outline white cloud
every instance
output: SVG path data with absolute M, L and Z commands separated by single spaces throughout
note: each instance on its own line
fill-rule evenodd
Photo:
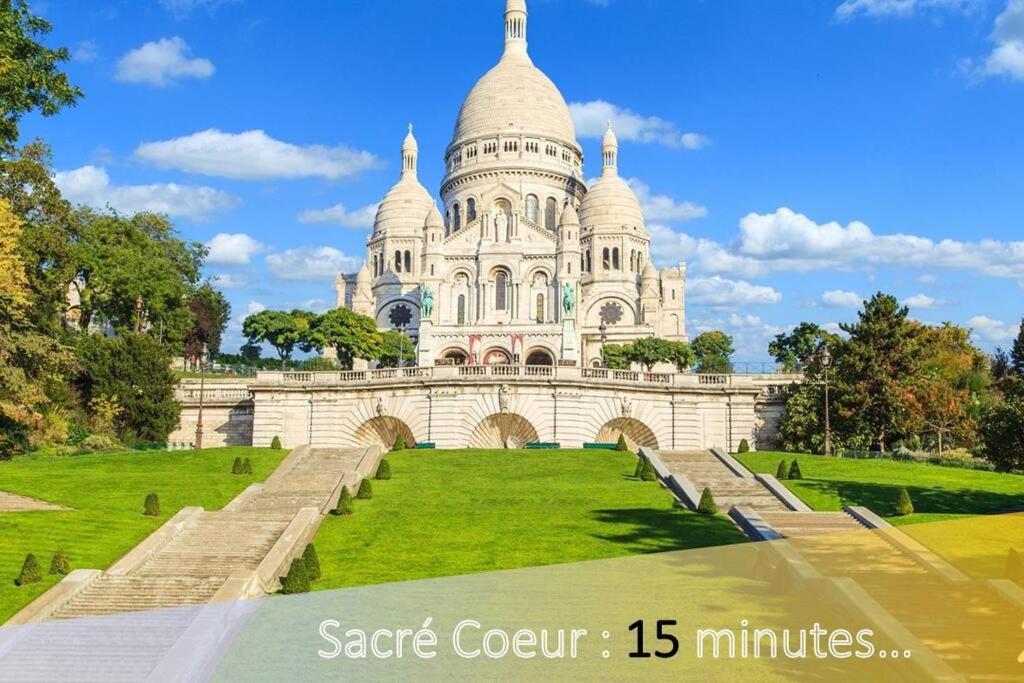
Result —
M 903 305 L 916 309 L 929 309 L 945 305 L 945 301 L 923 294 L 918 294 L 902 300 Z
M 214 275 L 212 279 L 219 289 L 239 289 L 246 286 L 250 283 L 246 277 L 234 274 L 226 273 Z
M 577 135 L 581 137 L 600 138 L 604 136 L 609 120 L 613 123 L 616 134 L 620 140 L 657 144 L 676 149 L 698 150 L 710 144 L 711 140 L 705 136 L 697 133 L 680 131 L 675 124 L 655 116 L 644 116 L 602 100 L 586 102 L 575 102 L 568 105 L 576 128 Z
M 825 291 L 821 298 L 823 304 L 830 307 L 843 308 L 859 308 L 864 300 L 859 294 L 849 291 L 835 290 Z
M 119 60 L 115 77 L 119 81 L 129 83 L 141 83 L 161 87 L 169 85 L 186 78 L 203 79 L 211 77 L 215 70 L 211 61 L 207 59 L 189 57 L 190 49 L 184 40 L 178 36 L 149 42 L 127 53 Z
M 669 196 L 652 194 L 649 186 L 644 182 L 636 178 L 628 178 L 627 182 L 636 195 L 644 212 L 646 220 L 661 221 L 683 221 L 706 216 L 708 212 L 707 208 L 689 201 L 679 202 Z
M 1004 75 L 1016 80 L 1024 80 L 1024 0 L 1009 0 L 1005 9 L 996 19 L 994 31 L 991 38 L 995 46 L 982 65 L 973 73 L 977 76 L 995 76 Z
M 995 320 L 983 315 L 972 317 L 967 323 L 968 327 L 972 328 L 974 335 L 985 341 L 996 343 L 1006 342 L 1014 338 L 1019 329 L 1012 325 L 1008 325 L 999 320 Z
M 755 315 L 740 315 L 734 313 L 725 318 L 694 320 L 690 330 L 691 337 L 695 337 L 699 334 L 710 331 L 724 331 L 732 337 L 736 351 L 734 359 L 741 362 L 746 358 L 763 357 L 770 341 L 777 335 L 786 331 L 784 327 L 766 323 L 759 317 Z M 741 371 L 746 370 L 742 365 L 736 368 Z
M 238 207 L 242 202 L 237 197 L 216 189 L 204 186 L 180 185 L 175 183 L 123 186 L 112 185 L 105 169 L 90 164 L 73 170 L 58 172 L 54 175 L 54 181 L 66 199 L 74 203 L 83 204 L 97 208 L 110 207 L 120 212 L 129 213 L 144 211 L 165 214 L 171 217 L 181 217 L 199 221 L 212 219 L 215 214 Z
M 770 286 L 754 285 L 745 281 L 736 281 L 727 279 L 717 276 L 691 279 L 687 284 L 687 297 L 689 302 L 717 307 L 731 307 L 757 305 L 778 304 L 782 299 L 782 295 Z
M 331 147 L 320 145 L 298 146 L 271 138 L 263 130 L 253 130 L 240 133 L 226 133 L 216 129 L 207 130 L 169 140 L 142 144 L 134 152 L 136 158 L 163 168 L 169 168 L 206 175 L 245 180 L 291 179 L 309 177 L 321 177 L 334 180 L 351 177 L 380 165 L 380 160 L 371 153 L 342 146 Z
M 923 284 L 935 284 L 938 280 L 937 276 L 930 274 L 923 274 L 917 278 L 917 281 Z
M 245 265 L 250 263 L 253 256 L 266 251 L 266 246 L 244 233 L 231 234 L 227 233 L 219 233 L 207 243 L 209 251 L 206 263 L 220 265 Z
M 75 61 L 84 62 L 90 62 L 95 60 L 98 56 L 98 44 L 92 40 L 83 40 L 76 44 L 72 51 L 72 57 Z
M 319 314 L 325 313 L 326 311 L 330 310 L 330 304 L 322 298 L 313 298 L 303 302 L 299 307 L 302 310 L 308 311 Z
M 984 0 L 845 0 L 837 8 L 836 15 L 844 20 L 859 14 L 871 16 L 908 16 L 923 10 L 950 10 L 968 12 L 978 9 L 982 5 Z
M 298 281 L 332 281 L 338 273 L 357 271 L 363 261 L 358 258 L 348 256 L 334 247 L 323 247 L 303 247 L 268 256 L 265 261 L 272 272 L 278 279 Z
M 225 4 L 237 1 L 235 0 L 160 0 L 160 4 L 173 14 L 175 18 L 182 19 L 190 15 L 193 11 L 201 9 L 211 12 L 218 7 Z
M 335 223 L 347 228 L 362 229 L 367 229 L 373 226 L 379 204 L 372 204 L 350 212 L 343 204 L 339 203 L 329 208 L 305 210 L 298 215 L 298 220 L 303 224 L 322 223 Z

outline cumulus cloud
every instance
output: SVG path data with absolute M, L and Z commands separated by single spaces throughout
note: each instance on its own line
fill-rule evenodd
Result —
M 253 130 L 240 133 L 226 133 L 214 128 L 165 141 L 143 143 L 133 153 L 137 159 L 160 167 L 213 176 L 242 180 L 263 180 L 320 177 L 334 180 L 348 178 L 379 166 L 381 161 L 371 153 L 342 146 L 331 147 L 320 145 L 299 146 L 274 139 L 261 130 Z
M 83 40 L 76 44 L 71 52 L 73 60 L 81 62 L 91 62 L 97 59 L 99 52 L 98 44 L 92 40 Z
M 1017 326 L 1006 324 L 999 320 L 995 320 L 983 315 L 972 317 L 967 323 L 968 327 L 972 328 L 974 335 L 985 341 L 996 343 L 1006 342 L 1014 338 L 1018 332 Z
M 968 12 L 977 9 L 982 5 L 984 0 L 845 0 L 836 8 L 836 14 L 839 18 L 847 19 L 857 15 L 880 16 L 908 16 L 923 10 L 950 10 Z
M 1024 80 L 1024 0 L 1009 0 L 1005 9 L 997 18 L 991 40 L 996 44 L 984 62 L 973 73 L 977 76 L 1006 76 L 1015 80 Z
M 379 203 L 372 204 L 350 212 L 343 204 L 340 203 L 325 209 L 319 209 L 305 210 L 298 215 L 298 220 L 303 224 L 326 223 L 335 223 L 347 228 L 360 229 L 367 229 L 373 226 Z
M 120 82 L 145 84 L 161 87 L 173 84 L 182 79 L 206 79 L 213 75 L 215 68 L 209 59 L 190 57 L 190 48 L 181 37 L 172 37 L 149 42 L 125 54 L 118 62 L 115 77 Z
M 786 328 L 764 322 L 759 316 L 732 314 L 723 318 L 697 319 L 692 321 L 690 333 L 692 337 L 708 331 L 724 331 L 732 337 L 736 351 L 735 358 L 741 362 L 736 368 L 740 372 L 755 368 L 748 368 L 742 365 L 743 358 L 762 357 L 770 341 L 777 335 L 785 332 Z
M 830 307 L 843 308 L 859 308 L 864 300 L 861 296 L 854 292 L 838 290 L 825 291 L 821 298 L 823 304 Z
M 675 149 L 698 150 L 710 144 L 712 140 L 698 133 L 681 131 L 675 124 L 655 116 L 644 116 L 603 100 L 595 100 L 588 102 L 576 102 L 568 104 L 579 137 L 600 138 L 605 134 L 609 120 L 613 123 L 616 134 L 620 140 L 657 144 Z
M 714 307 L 732 307 L 757 305 L 778 304 L 782 299 L 782 295 L 770 286 L 755 285 L 742 280 L 731 280 L 717 276 L 694 278 L 687 283 L 687 297 L 691 303 L 707 305 Z
M 212 281 L 215 282 L 220 289 L 241 289 L 249 284 L 248 278 L 240 275 L 228 273 L 222 273 L 213 276 Z
M 669 196 L 652 194 L 650 187 L 644 182 L 636 178 L 628 178 L 627 182 L 637 196 L 647 220 L 660 221 L 683 221 L 706 216 L 708 212 L 707 208 L 689 201 L 680 202 Z
M 120 212 L 129 213 L 145 211 L 202 221 L 212 219 L 217 214 L 238 207 L 242 202 L 237 197 L 216 189 L 203 186 L 181 185 L 175 183 L 119 186 L 111 184 L 109 176 L 104 168 L 91 165 L 87 165 L 74 170 L 58 172 L 54 175 L 54 181 L 65 197 L 72 202 L 99 208 L 110 207 Z
M 332 280 L 339 273 L 357 271 L 363 261 L 359 259 L 348 256 L 333 247 L 302 247 L 270 255 L 266 258 L 266 262 L 272 273 L 279 279 L 297 281 L 317 281 Z
M 918 294 L 904 299 L 902 303 L 906 306 L 917 309 L 930 309 L 945 305 L 947 303 L 940 299 L 923 294 Z
M 219 233 L 206 244 L 209 251 L 207 263 L 215 265 L 244 265 L 249 264 L 254 256 L 265 251 L 266 246 L 244 233 L 231 234 L 227 233 Z

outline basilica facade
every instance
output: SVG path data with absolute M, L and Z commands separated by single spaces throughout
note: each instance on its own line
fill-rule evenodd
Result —
M 338 304 L 374 318 L 381 329 L 399 329 L 416 344 L 419 365 L 600 365 L 601 346 L 653 336 L 685 341 L 685 266 L 657 270 L 650 261 L 650 238 L 638 199 L 619 173 L 619 144 L 610 125 L 602 143 L 601 176 L 589 186 L 584 178 L 584 161 L 568 106 L 554 83 L 532 63 L 527 48 L 527 10 L 525 0 L 506 0 L 504 53 L 497 65 L 478 81 L 464 102 L 445 156 L 446 174 L 440 187 L 441 209 L 417 178 L 419 149 L 411 127 L 402 147 L 401 177 L 381 201 L 367 246 L 367 258 L 359 273 L 337 276 Z

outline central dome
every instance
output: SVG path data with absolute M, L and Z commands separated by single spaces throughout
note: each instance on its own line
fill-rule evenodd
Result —
M 508 132 L 526 133 L 576 145 L 574 125 L 566 102 L 554 83 L 534 65 L 525 52 L 507 52 L 499 63 L 478 81 L 464 102 L 456 122 L 453 143 Z

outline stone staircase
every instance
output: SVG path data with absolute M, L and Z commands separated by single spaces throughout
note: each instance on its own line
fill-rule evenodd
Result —
M 760 517 L 784 538 L 791 538 L 812 535 L 863 531 L 868 527 L 846 512 L 841 512 L 759 511 Z
M 759 481 L 750 476 L 741 476 L 728 467 L 710 451 L 662 451 L 658 454 L 668 470 L 674 475 L 686 477 L 694 486 L 699 494 L 705 487 L 710 488 L 717 504 L 723 511 L 735 506 L 746 506 L 759 511 L 780 511 L 788 509 L 785 504 Z

